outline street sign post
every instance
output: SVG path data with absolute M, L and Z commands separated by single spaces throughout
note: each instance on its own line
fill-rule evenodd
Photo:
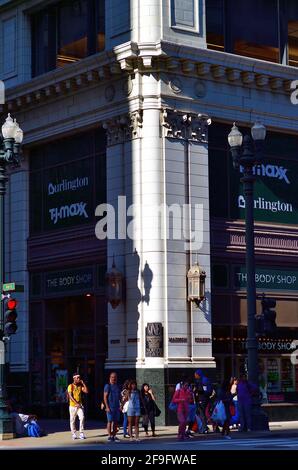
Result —
M 10 282 L 12 283 L 4 283 L 2 287 L 2 291 L 5 292 L 24 292 L 24 285 L 13 283 L 15 282 Z

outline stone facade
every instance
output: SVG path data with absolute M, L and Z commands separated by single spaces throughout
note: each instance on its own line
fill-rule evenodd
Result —
M 30 367 L 28 341 L 28 274 L 26 266 L 29 206 L 27 162 L 30 146 L 93 127 L 104 127 L 107 135 L 107 202 L 115 206 L 119 203 L 118 196 L 126 196 L 127 206 L 134 204 L 134 240 L 121 238 L 107 241 L 107 260 L 110 267 L 114 255 L 117 268 L 123 273 L 126 281 L 126 300 L 115 311 L 109 306 L 108 317 L 109 335 L 106 369 L 129 370 L 140 378 L 158 384 L 160 396 L 164 393 L 164 387 L 179 379 L 183 369 L 207 368 L 211 374 L 215 364 L 212 352 L 211 326 L 212 322 L 211 292 L 209 192 L 208 163 L 208 126 L 210 120 L 231 121 L 248 124 L 259 118 L 269 128 L 287 131 L 297 131 L 297 111 L 290 101 L 290 82 L 298 77 L 295 68 L 219 52 L 207 49 L 205 27 L 205 0 L 109 0 L 106 4 L 106 48 L 104 52 L 88 57 L 68 66 L 31 79 L 30 13 L 45 3 L 37 0 L 11 1 L 1 0 L 0 5 L 0 34 L 6 38 L 0 49 L 0 77 L 6 84 L 6 102 L 1 110 L 12 112 L 24 130 L 24 163 L 22 170 L 12 175 L 7 196 L 6 275 L 25 285 L 20 314 L 20 329 L 11 342 L 10 355 L 11 371 L 28 373 Z M 203 238 L 197 247 L 184 241 L 157 237 L 154 231 L 157 225 L 164 235 L 169 229 L 165 206 L 197 203 L 201 208 L 198 230 Z M 189 266 L 197 260 L 206 272 L 206 298 L 198 307 L 187 301 L 186 276 Z M 163 353 L 157 357 L 146 357 L 146 328 L 149 323 L 161 324 L 163 329 Z M 194 228 L 194 213 L 182 215 L 188 231 Z M 236 240 L 232 231 L 230 243 L 236 243 L 239 250 L 243 250 L 243 239 Z M 290 243 L 284 250 L 297 250 Z M 296 241 L 297 233 L 294 229 L 292 236 Z M 164 207 L 158 215 L 156 207 Z M 240 237 L 244 226 L 240 224 Z

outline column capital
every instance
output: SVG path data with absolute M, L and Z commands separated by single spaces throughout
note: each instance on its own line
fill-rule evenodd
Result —
M 103 122 L 103 127 L 107 132 L 107 145 L 110 146 L 122 143 L 129 140 L 135 139 L 140 137 L 140 133 L 143 123 L 143 115 L 142 110 L 137 110 L 122 115 L 113 117 Z
M 175 110 L 164 108 L 161 113 L 161 124 L 164 132 L 164 136 L 167 137 L 206 143 L 208 142 L 208 127 L 211 123 L 211 120 L 207 114 L 186 113 Z

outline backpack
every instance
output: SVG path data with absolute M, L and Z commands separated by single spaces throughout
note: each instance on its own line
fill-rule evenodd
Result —
M 36 421 L 32 421 L 28 423 L 27 428 L 28 436 L 31 437 L 41 437 L 42 433 L 40 428 Z

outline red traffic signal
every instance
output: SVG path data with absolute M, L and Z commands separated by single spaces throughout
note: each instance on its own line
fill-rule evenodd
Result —
M 7 309 L 11 310 L 15 309 L 18 303 L 18 301 L 14 299 L 8 299 L 7 303 L 6 305 Z
M 4 317 L 4 335 L 9 336 L 16 333 L 17 329 L 16 318 L 17 320 L 17 314 L 16 307 L 18 303 L 18 301 L 12 298 L 9 298 L 6 302 L 5 309 L 6 309 Z

